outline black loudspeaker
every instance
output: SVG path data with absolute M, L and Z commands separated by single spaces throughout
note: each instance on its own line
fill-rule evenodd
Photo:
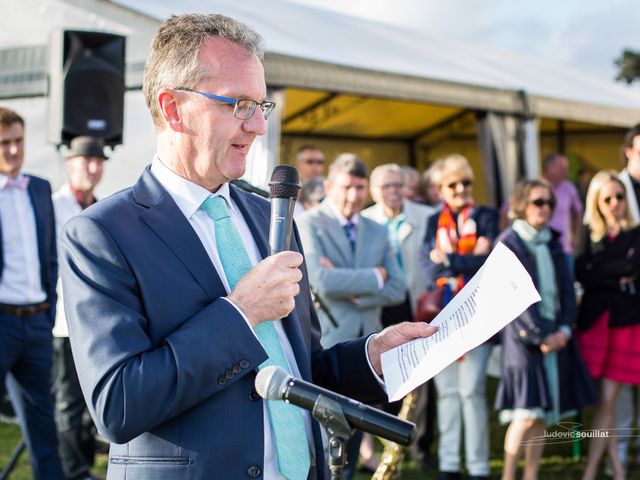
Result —
M 109 33 L 85 31 L 59 30 L 53 33 L 50 48 L 49 107 L 49 140 L 57 145 L 68 144 L 75 136 L 86 135 L 103 138 L 106 144 L 112 146 L 122 144 L 125 82 L 125 37 Z

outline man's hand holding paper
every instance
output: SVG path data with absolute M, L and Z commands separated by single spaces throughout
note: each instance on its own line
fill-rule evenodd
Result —
M 470 350 L 485 342 L 540 298 L 531 278 L 515 255 L 500 242 L 492 252 L 483 266 L 461 291 L 450 302 L 434 320 L 431 324 L 438 327 L 439 331 L 430 337 L 415 340 L 383 353 L 381 359 L 385 382 L 390 401 L 397 401 L 414 389 L 434 376 L 447 366 Z

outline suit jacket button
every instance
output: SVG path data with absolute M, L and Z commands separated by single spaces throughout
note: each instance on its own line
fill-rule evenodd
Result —
M 241 360 L 239 363 L 240 367 L 244 369 L 245 369 L 249 367 L 249 362 L 246 360 Z
M 221 385 L 223 385 L 227 382 L 227 378 L 224 376 L 220 376 L 218 379 L 218 383 Z
M 232 367 L 232 370 L 235 375 L 236 374 L 240 373 L 242 370 L 241 366 L 237 364 Z
M 252 478 L 256 478 L 260 476 L 261 472 L 260 468 L 256 465 L 251 465 L 247 470 L 247 472 L 248 476 Z
M 226 378 L 230 380 L 231 379 L 233 378 L 234 374 L 232 370 L 227 370 L 225 373 Z
M 252 401 L 257 401 L 261 399 L 261 398 L 255 389 L 251 389 L 249 396 Z

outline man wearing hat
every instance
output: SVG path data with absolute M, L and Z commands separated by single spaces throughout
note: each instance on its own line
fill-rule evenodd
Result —
M 58 280 L 58 300 L 56 320 L 53 330 L 54 337 L 54 370 L 56 390 L 55 401 L 55 418 L 58 430 L 60 455 L 67 480 L 82 480 L 94 478 L 90 472 L 95 457 L 95 429 L 81 391 L 71 352 L 68 329 L 64 310 L 61 285 Z M 93 191 L 101 179 L 103 171 L 103 163 L 107 158 L 104 152 L 104 143 L 103 139 L 87 136 L 81 136 L 73 139 L 66 157 L 66 165 L 69 181 L 53 194 L 53 202 L 56 219 L 56 232 L 59 238 L 62 227 L 72 217 L 97 201 Z

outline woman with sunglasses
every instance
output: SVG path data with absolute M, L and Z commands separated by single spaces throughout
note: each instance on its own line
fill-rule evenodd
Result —
M 544 426 L 556 424 L 561 418 L 594 401 L 595 394 L 588 371 L 580 358 L 572 338 L 572 324 L 576 311 L 575 293 L 558 232 L 550 229 L 548 225 L 555 206 L 555 198 L 552 187 L 545 179 L 520 181 L 510 199 L 509 218 L 514 222 L 497 238 L 515 253 L 532 278 L 542 298 L 541 302 L 533 305 L 502 330 L 502 374 L 496 394 L 495 407 L 499 412 L 500 423 L 509 424 L 505 437 L 504 450 L 503 480 L 515 480 L 518 462 L 523 450 L 525 454 L 524 480 L 536 480 L 544 444 Z
M 640 384 L 640 304 L 638 274 L 640 267 L 640 230 L 635 228 L 628 206 L 625 186 L 614 171 L 601 171 L 592 178 L 587 194 L 583 233 L 576 256 L 576 277 L 583 287 L 584 291 L 578 317 L 578 342 L 590 372 L 599 382 L 597 406 L 592 428 L 594 432 L 607 432 L 615 426 L 614 409 L 622 384 Z M 591 437 L 588 461 L 583 480 L 591 480 L 597 477 L 600 458 L 607 447 L 615 480 L 624 478 L 625 473 L 616 451 L 616 442 L 614 437 Z
M 498 232 L 498 215 L 495 209 L 477 206 L 473 199 L 473 172 L 467 160 L 461 155 L 451 155 L 434 163 L 430 170 L 432 183 L 436 186 L 443 201 L 441 209 L 428 219 L 423 256 L 425 272 L 429 282 L 444 290 L 444 304 L 448 302 L 480 268 L 490 253 L 492 243 Z M 435 377 L 438 395 L 439 458 L 440 480 L 459 479 L 461 466 L 460 451 L 461 432 L 464 424 L 464 433 L 467 471 L 472 479 L 488 478 L 489 472 L 489 444 L 485 378 L 490 347 L 482 344 L 445 369 Z

